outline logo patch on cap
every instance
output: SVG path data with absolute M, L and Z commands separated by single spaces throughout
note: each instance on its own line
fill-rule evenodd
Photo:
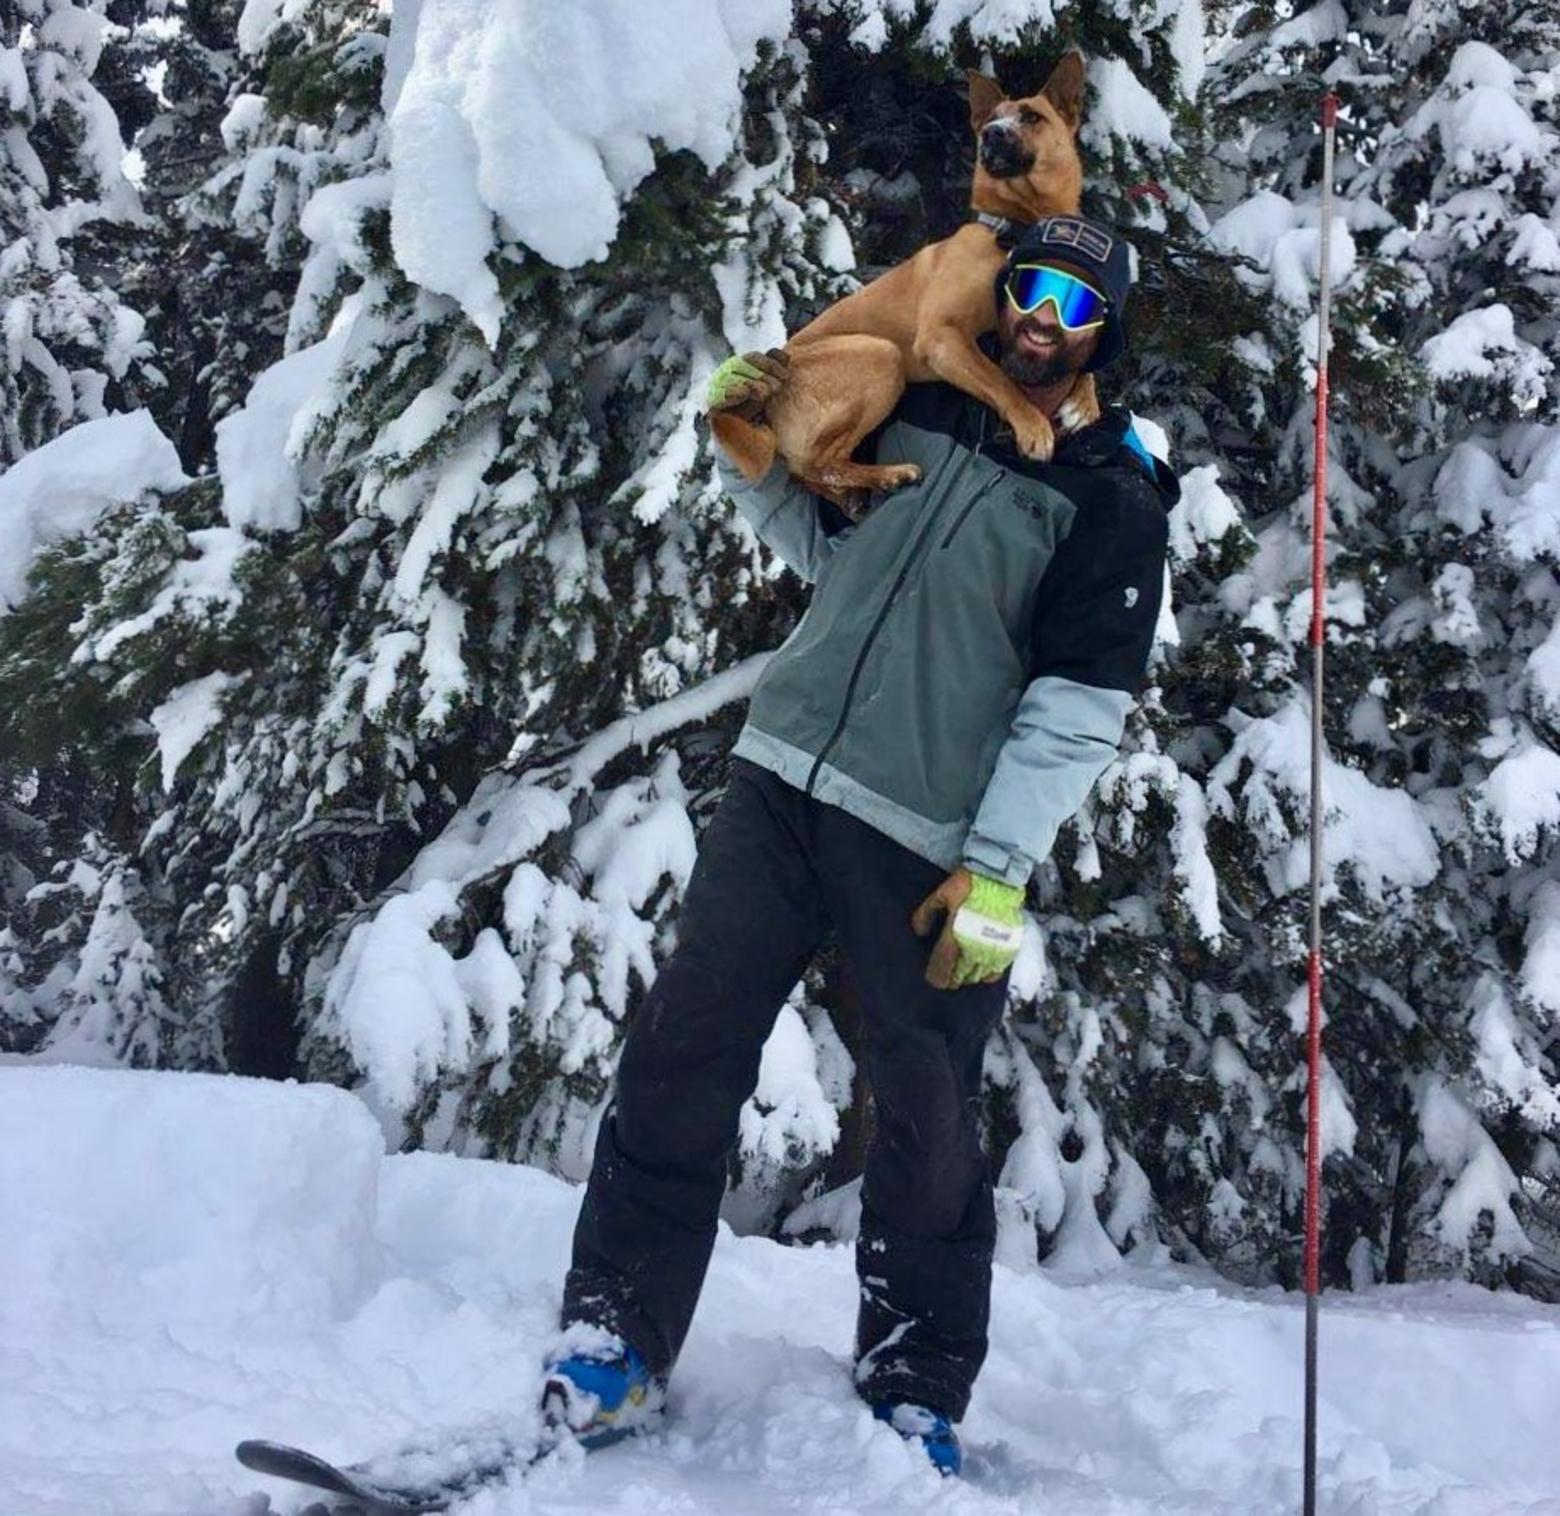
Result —
M 1114 239 L 1094 225 L 1076 217 L 1064 216 L 1052 216 L 1044 225 L 1042 240 L 1049 245 L 1075 247 L 1088 256 L 1102 263 L 1106 261 L 1114 245 Z

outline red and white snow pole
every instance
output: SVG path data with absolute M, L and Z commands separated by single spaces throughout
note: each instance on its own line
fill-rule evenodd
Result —
M 1319 303 L 1316 370 L 1312 569 L 1312 731 L 1310 785 L 1310 910 L 1308 972 L 1306 1189 L 1304 1217 L 1304 1287 L 1306 1294 L 1304 1452 L 1304 1516 L 1316 1514 L 1316 1441 L 1321 1149 L 1321 998 L 1322 976 L 1320 895 L 1322 872 L 1323 803 L 1322 798 L 1325 551 L 1330 263 L 1334 142 L 1338 97 L 1330 90 L 1321 101 L 1323 148 L 1319 264 Z

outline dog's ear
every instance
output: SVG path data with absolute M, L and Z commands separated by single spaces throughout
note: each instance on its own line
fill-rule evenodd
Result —
M 966 69 L 966 76 L 969 93 L 971 128 L 978 132 L 990 117 L 993 111 L 1006 97 L 1001 85 L 993 78 L 973 69 Z
M 1041 92 L 1057 111 L 1072 130 L 1076 132 L 1082 119 L 1086 78 L 1084 58 L 1081 52 L 1073 50 L 1066 53 L 1053 70 Z

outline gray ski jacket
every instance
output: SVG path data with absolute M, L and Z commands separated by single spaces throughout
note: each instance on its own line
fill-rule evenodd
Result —
M 815 589 L 806 613 L 759 677 L 735 751 L 827 803 L 841 807 L 930 861 L 1024 885 L 1116 752 L 1136 687 L 1145 671 L 1162 596 L 1169 510 L 1180 494 L 1174 474 L 1145 451 L 1120 408 L 1064 440 L 1051 464 L 1030 463 L 1001 438 L 996 413 L 949 385 L 915 384 L 858 456 L 919 463 L 922 480 L 890 495 L 877 495 L 859 525 L 788 477 L 781 461 L 756 485 L 722 465 L 724 487 L 757 536 Z

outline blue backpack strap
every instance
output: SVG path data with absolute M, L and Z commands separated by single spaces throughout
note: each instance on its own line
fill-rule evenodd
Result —
M 1122 446 L 1135 455 L 1141 463 L 1151 479 L 1157 478 L 1156 461 L 1136 431 L 1130 421 L 1122 436 Z

